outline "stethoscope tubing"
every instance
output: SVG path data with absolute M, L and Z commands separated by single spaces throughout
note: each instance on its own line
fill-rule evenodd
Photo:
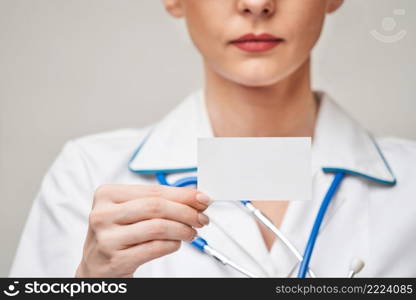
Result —
M 311 277 L 317 277 L 309 267 L 313 251 L 320 228 L 328 207 L 345 176 L 345 172 L 337 172 L 321 204 L 309 237 L 303 256 L 283 233 L 259 210 L 252 205 L 250 201 L 240 201 L 253 215 L 282 241 L 295 256 L 300 263 L 298 275 L 299 278 L 304 278 L 308 272 Z M 196 238 L 205 242 L 205 246 L 201 247 L 196 246 L 198 249 L 215 258 L 224 264 L 228 265 L 248 277 L 257 277 L 254 276 L 243 268 L 227 258 L 216 250 L 209 246 L 201 237 Z M 171 184 L 167 181 L 165 173 L 156 173 L 156 178 L 160 184 L 175 187 L 184 187 L 192 185 L 197 185 L 198 180 L 196 176 L 180 179 Z M 195 246 L 195 242 L 190 243 Z
M 270 219 L 266 216 L 249 201 L 241 201 L 244 206 L 265 226 L 280 239 L 280 241 L 284 243 L 287 248 L 291 251 L 298 260 L 300 262 L 302 262 L 303 258 L 299 251 L 291 242 L 273 223 Z M 310 268 L 308 271 L 309 275 L 313 278 L 317 277 L 316 276 L 313 271 Z
M 316 243 L 316 240 L 318 236 L 320 228 L 328 207 L 342 181 L 345 176 L 345 172 L 337 172 L 322 202 L 317 215 L 310 234 L 299 269 L 298 278 L 305 278 L 307 270 L 308 270 L 314 247 Z

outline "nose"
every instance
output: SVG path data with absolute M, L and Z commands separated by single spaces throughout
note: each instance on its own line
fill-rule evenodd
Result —
M 242 15 L 249 16 L 257 18 L 265 18 L 269 17 L 273 15 L 275 11 L 275 0 L 241 0 L 239 1 L 238 2 L 238 10 Z

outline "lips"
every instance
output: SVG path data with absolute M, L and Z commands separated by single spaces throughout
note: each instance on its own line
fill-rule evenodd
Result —
M 231 41 L 230 43 L 240 49 L 247 52 L 264 52 L 272 49 L 276 47 L 285 40 L 284 39 L 265 33 L 257 35 L 252 33 L 250 33 L 240 37 L 236 40 Z

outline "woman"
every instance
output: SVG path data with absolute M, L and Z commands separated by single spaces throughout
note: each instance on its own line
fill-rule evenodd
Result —
M 310 60 L 311 52 L 320 35 L 326 15 L 335 11 L 342 5 L 342 0 L 164 0 L 165 8 L 172 16 L 185 19 L 192 39 L 202 56 L 205 73 L 205 90 L 194 93 L 160 122 L 151 128 L 118 131 L 77 139 L 67 144 L 46 177 L 28 220 L 12 270 L 11 276 L 141 277 L 146 276 L 242 276 L 238 272 L 226 267 L 197 251 L 187 243 L 195 238 L 197 232 L 224 253 L 257 276 L 296 276 L 298 262 L 281 241 L 234 203 L 224 202 L 210 204 L 209 197 L 192 188 L 165 187 L 158 184 L 155 176 L 161 172 L 170 174 L 167 178 L 169 182 L 192 175 L 195 169 L 195 139 L 202 136 L 237 137 L 313 136 L 313 200 L 305 202 L 254 202 L 255 206 L 289 237 L 297 249 L 303 250 L 322 200 L 337 171 L 346 175 L 328 210 L 321 228 L 310 266 L 317 276 L 346 276 L 352 258 L 357 257 L 366 263 L 361 276 L 416 276 L 416 241 L 412 238 L 416 228 L 414 192 L 416 173 L 416 144 L 396 139 L 374 139 L 326 95 L 312 91 L 310 81 Z

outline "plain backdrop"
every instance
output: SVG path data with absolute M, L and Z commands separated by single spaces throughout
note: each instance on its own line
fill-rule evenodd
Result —
M 24 223 L 43 176 L 66 140 L 80 136 L 125 127 L 140 127 L 158 119 L 171 109 L 188 93 L 202 84 L 200 59 L 188 39 L 182 23 L 169 18 L 164 11 L 159 0 L 0 0 L 0 246 L 0 277 L 7 275 Z M 314 64 L 314 87 L 328 91 L 343 106 L 366 126 L 377 134 L 394 135 L 406 138 L 416 138 L 416 70 L 416 0 L 346 0 L 343 9 L 329 18 L 322 38 L 316 50 Z M 370 34 L 373 29 L 385 36 L 406 35 L 393 43 L 386 43 Z

